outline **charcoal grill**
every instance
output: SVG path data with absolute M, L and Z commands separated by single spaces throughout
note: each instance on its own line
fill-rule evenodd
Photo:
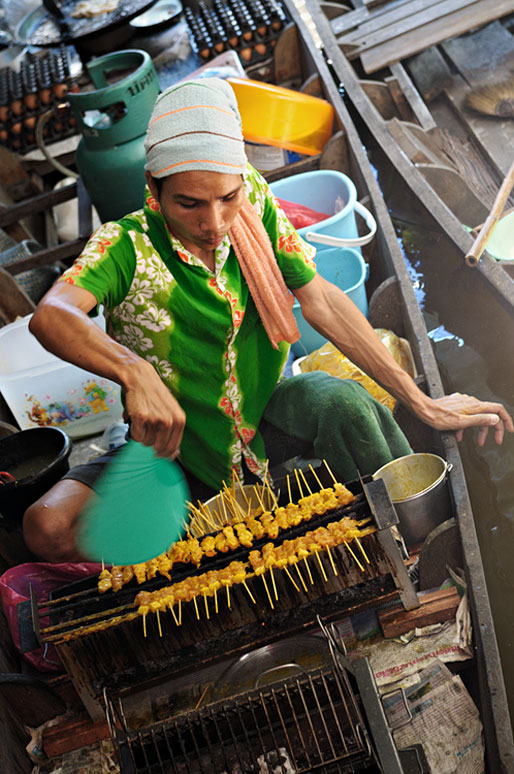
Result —
M 350 667 L 334 629 L 329 629 L 318 619 L 329 643 L 332 666 L 275 683 L 135 731 L 128 730 L 121 700 L 113 701 L 106 692 L 105 697 L 110 733 L 123 774 L 222 774 L 306 774 L 317 771 L 326 774 L 366 771 L 402 772 L 399 754 L 393 743 L 368 662 L 364 658 Z M 371 737 L 360 705 L 375 718 Z
M 113 695 L 122 695 L 157 679 L 163 681 L 170 677 L 295 634 L 316 626 L 317 615 L 331 619 L 400 597 L 406 609 L 418 607 L 418 600 L 390 528 L 397 520 L 382 480 L 349 483 L 356 496 L 354 501 L 340 511 L 321 517 L 326 520 L 343 515 L 358 519 L 373 517 L 378 531 L 365 537 L 362 542 L 371 561 L 361 571 L 343 548 L 333 551 L 334 569 L 325 557 L 324 579 L 315 561 L 311 562 L 314 583 L 305 588 L 294 589 L 286 577 L 277 578 L 279 601 L 271 611 L 261 578 L 255 576 L 248 583 L 252 599 L 243 587 L 232 586 L 230 610 L 221 599 L 218 615 L 212 610 L 208 621 L 205 613 L 198 619 L 192 605 L 184 606 L 182 624 L 177 626 L 170 613 L 157 622 L 153 614 L 148 620 L 144 637 L 141 617 L 134 606 L 134 596 L 141 587 L 130 584 L 116 593 L 98 594 L 95 578 L 84 588 L 68 587 L 55 592 L 51 601 L 39 605 L 33 600 L 32 629 L 39 635 L 38 644 L 54 644 L 63 663 L 92 719 L 97 720 L 103 717 L 101 697 L 105 688 Z M 145 582 L 145 591 L 168 585 L 163 578 Z

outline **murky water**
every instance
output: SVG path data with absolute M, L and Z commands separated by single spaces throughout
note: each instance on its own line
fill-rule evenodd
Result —
M 411 196 L 405 191 L 405 187 L 390 169 L 382 169 L 379 180 L 391 210 L 418 300 L 422 310 L 447 392 L 456 391 L 469 393 L 485 400 L 501 401 L 514 416 L 514 349 L 512 345 L 514 319 L 491 294 L 478 272 L 464 265 L 463 259 L 434 223 L 425 216 L 420 226 L 420 212 L 413 212 Z M 511 717 L 514 721 L 514 434 L 507 436 L 502 446 L 497 446 L 492 435 L 481 449 L 476 445 L 476 432 L 467 430 L 461 449 L 482 555 L 508 694 Z

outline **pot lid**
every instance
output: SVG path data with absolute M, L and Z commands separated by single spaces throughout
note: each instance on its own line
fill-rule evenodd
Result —
M 209 694 L 209 702 L 227 698 L 254 688 L 327 666 L 331 664 L 326 638 L 319 634 L 312 634 L 283 639 L 244 654 L 225 669 L 212 688 Z

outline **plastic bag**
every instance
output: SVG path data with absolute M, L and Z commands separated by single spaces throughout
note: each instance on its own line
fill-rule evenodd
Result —
M 297 229 L 312 225 L 332 216 L 328 214 L 319 212 L 303 205 L 279 198 L 278 201 L 292 225 Z
M 39 602 L 47 600 L 52 590 L 56 589 L 87 577 L 98 575 L 102 569 L 99 563 L 67 563 L 53 564 L 42 562 L 34 562 L 16 566 L 6 571 L 0 578 L 0 596 L 12 639 L 17 650 L 21 652 L 18 622 L 18 605 L 30 599 L 30 585 Z M 52 644 L 46 644 L 36 649 L 22 654 L 26 661 L 40 671 L 62 671 L 62 664 L 55 648 Z M 49 625 L 48 617 L 41 617 L 41 623 L 42 627 Z
M 313 352 L 301 361 L 301 372 L 322 371 L 343 379 L 351 379 L 359 383 L 379 402 L 387 407 L 392 411 L 397 401 L 391 395 L 344 355 L 332 343 L 328 342 L 319 349 Z M 415 370 L 411 352 L 408 343 L 387 329 L 375 329 L 375 332 L 392 355 L 402 368 L 408 372 L 411 376 L 415 376 Z

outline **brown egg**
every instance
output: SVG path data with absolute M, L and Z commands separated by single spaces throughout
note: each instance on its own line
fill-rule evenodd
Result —
M 242 49 L 239 53 L 242 58 L 246 61 L 249 62 L 252 56 L 252 49 L 250 48 L 244 48 L 246 49 Z
M 20 135 L 22 131 L 23 125 L 21 121 L 19 121 L 11 125 L 11 132 L 16 135 Z
M 11 102 L 11 110 L 14 115 L 18 116 L 22 113 L 24 108 L 23 101 L 19 99 L 16 99 Z
M 262 43 L 260 43 L 255 45 L 255 50 L 258 54 L 262 56 L 266 54 L 267 49 L 266 44 Z
M 50 103 L 51 99 L 51 90 L 47 88 L 40 89 L 39 96 L 39 97 L 42 104 L 46 105 Z
M 66 95 L 68 91 L 68 87 L 66 83 L 56 83 L 53 87 L 53 91 L 58 100 L 63 99 Z
M 30 116 L 24 120 L 24 124 L 27 128 L 31 129 L 35 129 L 35 128 L 37 121 L 37 117 L 35 116 Z
M 36 93 L 29 93 L 24 96 L 24 101 L 27 109 L 31 111 L 36 109 L 38 102 L 38 98 Z

